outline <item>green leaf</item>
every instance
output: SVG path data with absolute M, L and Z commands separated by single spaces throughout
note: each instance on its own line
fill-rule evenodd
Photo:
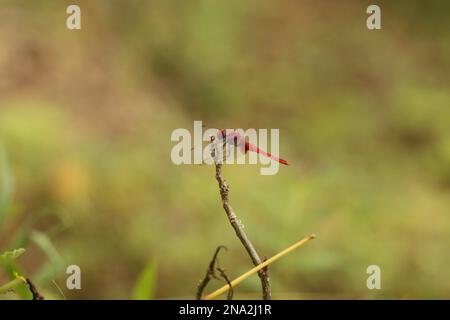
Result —
M 23 254 L 26 250 L 23 248 L 19 248 L 11 251 L 6 251 L 0 255 L 0 261 L 4 262 L 16 259 Z
M 146 266 L 142 271 L 138 277 L 135 284 L 133 291 L 133 299 L 138 300 L 150 300 L 154 298 L 156 287 L 157 265 L 155 260 L 153 258 Z
M 16 276 L 16 274 L 23 274 L 22 270 L 16 262 L 16 259 L 23 254 L 26 250 L 23 248 L 19 248 L 14 250 L 5 252 L 0 255 L 0 263 L 5 271 L 9 276 L 12 281 Z M 28 289 L 28 286 L 25 284 L 20 284 L 15 287 L 15 293 L 22 299 L 27 300 L 31 299 L 32 295 Z
M 36 274 L 33 279 L 38 282 L 43 281 L 48 281 L 64 269 L 64 260 L 61 256 L 58 251 L 53 244 L 50 238 L 45 234 L 34 229 L 31 233 L 30 238 L 44 253 L 48 260 L 40 270 Z

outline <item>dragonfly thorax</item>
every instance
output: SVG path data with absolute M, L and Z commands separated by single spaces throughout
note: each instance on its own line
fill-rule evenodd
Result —
M 218 134 L 218 138 L 223 141 L 224 139 L 226 142 L 226 144 L 236 146 L 242 146 L 245 144 L 245 140 L 239 132 L 234 131 L 228 132 L 225 130 L 220 130 Z

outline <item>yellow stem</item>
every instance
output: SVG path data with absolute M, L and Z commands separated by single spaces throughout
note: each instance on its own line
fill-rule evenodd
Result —
M 289 247 L 275 255 L 269 259 L 256 266 L 240 276 L 232 281 L 231 282 L 231 287 L 236 287 L 237 285 L 250 276 L 258 272 L 258 271 L 274 262 L 283 256 L 298 248 L 306 243 L 311 240 L 315 238 L 314 233 L 308 236 Z M 229 290 L 230 286 L 227 284 L 210 294 L 204 297 L 205 300 L 211 300 L 215 298 L 228 290 Z
M 18 285 L 22 283 L 27 283 L 26 279 L 24 277 L 20 276 L 16 273 L 15 274 L 15 279 L 11 281 L 0 287 L 0 294 L 3 294 L 13 289 Z

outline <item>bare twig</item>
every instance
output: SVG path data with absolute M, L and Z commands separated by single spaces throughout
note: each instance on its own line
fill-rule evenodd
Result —
M 40 294 L 35 286 L 32 281 L 28 278 L 26 278 L 26 281 L 28 285 L 29 289 L 32 294 L 32 300 L 44 300 L 44 297 L 41 295 Z
M 225 272 L 225 269 L 218 267 L 217 268 L 217 269 L 220 273 L 221 277 L 226 281 L 229 287 L 227 298 L 227 300 L 232 300 L 233 298 L 233 293 L 234 293 L 232 285 L 229 278 L 228 277 Z
M 200 300 L 202 298 L 204 289 L 205 289 L 209 282 L 212 278 L 217 278 L 214 271 L 218 256 L 219 253 L 221 249 L 227 250 L 228 249 L 224 246 L 218 246 L 216 250 L 210 263 L 206 272 L 205 276 L 200 282 L 198 286 L 196 297 L 197 300 Z
M 229 284 L 225 285 L 212 293 L 204 297 L 205 300 L 210 300 L 215 298 L 221 294 L 227 291 L 230 287 L 234 288 L 240 283 L 252 275 L 267 267 L 270 264 L 274 262 L 280 258 L 288 254 L 294 250 L 302 246 L 316 237 L 313 233 L 294 244 L 275 255 L 261 263 L 232 281 Z
M 216 175 L 215 176 L 219 186 L 222 203 L 222 205 L 227 215 L 229 221 L 235 231 L 237 236 L 246 250 L 255 266 L 260 265 L 262 261 L 250 240 L 249 240 L 229 202 L 229 187 L 222 175 L 222 161 L 215 160 Z M 258 271 L 262 287 L 262 298 L 265 300 L 271 300 L 271 293 L 268 270 L 266 269 L 262 269 Z M 214 148 L 211 153 L 213 158 L 216 160 Z M 211 137 L 211 141 L 214 142 L 214 137 Z M 225 138 L 223 148 L 225 149 Z

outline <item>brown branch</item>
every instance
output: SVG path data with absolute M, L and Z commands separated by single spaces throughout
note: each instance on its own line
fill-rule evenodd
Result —
M 222 175 L 222 162 L 226 161 L 219 161 L 215 160 L 215 166 L 216 172 L 215 176 L 219 186 L 222 203 L 222 205 L 227 215 L 229 221 L 235 231 L 236 234 L 249 255 L 254 265 L 256 266 L 262 263 L 262 261 L 254 247 L 241 226 L 235 213 L 229 203 L 229 187 Z M 262 298 L 265 300 L 271 300 L 271 294 L 268 270 L 266 268 L 258 271 L 262 287 Z M 216 159 L 214 147 L 211 153 L 214 159 Z M 214 142 L 214 137 L 211 137 L 211 141 Z M 225 149 L 225 138 L 223 148 Z
M 200 282 L 198 286 L 196 297 L 197 300 L 200 300 L 202 298 L 203 294 L 204 291 L 209 282 L 212 278 L 217 278 L 214 271 L 218 256 L 219 253 L 221 249 L 227 250 L 228 249 L 224 246 L 218 246 L 216 250 L 206 272 L 205 276 Z
M 233 298 L 234 290 L 233 292 L 233 287 L 229 278 L 226 274 L 225 269 L 218 267 L 217 268 L 217 269 L 220 273 L 221 277 L 226 281 L 229 287 L 227 298 L 227 300 L 232 300 Z
M 205 296 L 204 299 L 209 300 L 213 299 L 230 289 L 230 286 L 234 288 L 240 283 L 252 275 L 263 269 L 282 257 L 292 252 L 296 249 L 304 245 L 311 240 L 315 238 L 315 234 L 312 234 L 299 241 L 278 253 L 265 261 L 259 265 L 254 267 L 232 281 L 228 284 L 218 289 L 212 293 Z
M 41 295 L 40 294 L 33 283 L 29 278 L 26 278 L 26 281 L 30 291 L 32 294 L 32 300 L 44 300 L 44 297 Z

